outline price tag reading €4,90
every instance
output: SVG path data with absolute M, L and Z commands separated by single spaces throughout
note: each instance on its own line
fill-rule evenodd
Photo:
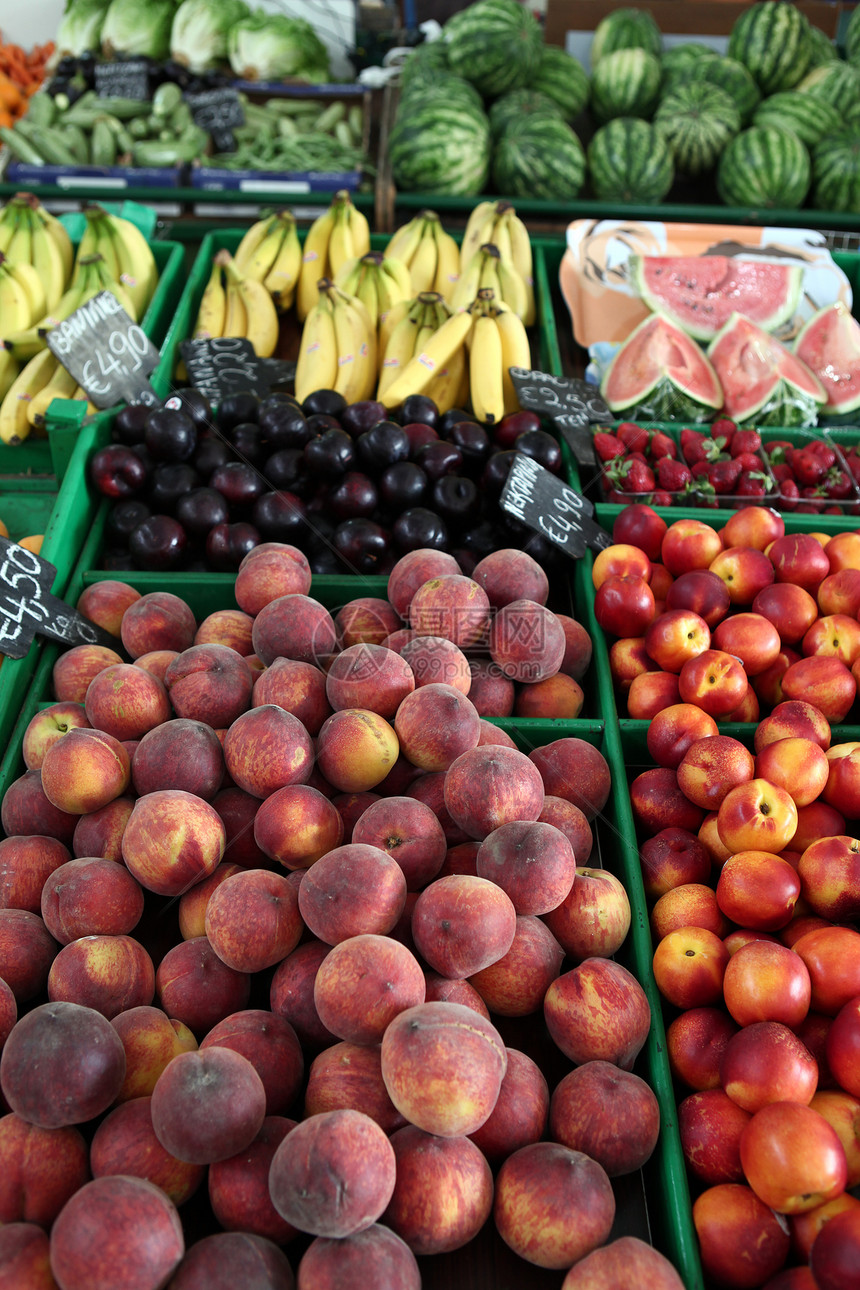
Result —
M 584 555 L 587 546 L 598 551 L 612 544 L 612 538 L 591 517 L 593 505 L 530 457 L 517 453 L 500 498 L 501 507 L 575 559 Z
M 71 646 L 82 644 L 100 644 L 116 649 L 116 639 L 50 592 L 56 575 L 56 567 L 38 555 L 5 538 L 0 537 L 0 653 L 11 658 L 23 658 L 28 652 L 36 632 Z
M 591 424 L 613 421 L 613 414 L 595 387 L 578 378 L 561 378 L 539 371 L 511 367 L 510 372 L 521 407 L 553 420 L 573 453 L 578 465 L 595 466 L 595 460 L 592 437 L 589 428 Z
M 90 400 L 99 408 L 111 407 L 120 401 L 158 406 L 161 402 L 148 380 L 149 375 L 159 362 L 160 354 L 139 325 L 126 313 L 113 294 L 106 290 L 100 292 L 61 322 L 47 334 L 46 341 L 49 349 L 86 392 Z

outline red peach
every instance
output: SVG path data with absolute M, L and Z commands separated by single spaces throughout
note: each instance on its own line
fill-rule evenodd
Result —
M 169 592 L 156 591 L 144 594 L 129 606 L 123 616 L 121 624 L 121 636 L 123 645 L 129 655 L 134 659 L 145 653 L 159 649 L 174 649 L 181 652 L 191 646 L 196 629 L 196 623 L 193 612 L 182 598 Z
M 104 646 L 92 645 L 75 646 L 59 655 L 52 670 L 52 687 L 55 698 L 59 701 L 83 704 L 89 684 L 96 675 L 106 668 L 122 663 L 123 659 L 116 651 Z

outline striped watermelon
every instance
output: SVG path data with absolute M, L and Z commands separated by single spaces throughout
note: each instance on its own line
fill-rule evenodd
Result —
M 591 110 L 597 121 L 602 123 L 621 116 L 648 118 L 653 114 L 659 100 L 661 81 L 661 69 L 658 57 L 642 49 L 622 49 L 605 55 L 594 70 L 591 87 Z
M 401 68 L 400 81 L 402 91 L 433 83 L 440 74 L 450 71 L 447 48 L 444 41 L 439 40 L 419 45 L 408 57 Z
M 403 116 L 407 110 L 420 112 L 428 105 L 435 101 L 440 101 L 461 106 L 467 110 L 483 114 L 484 110 L 482 98 L 474 86 L 462 78 L 449 73 L 438 73 L 431 82 L 416 81 L 402 90 L 397 112 L 398 118 Z
M 660 54 L 662 46 L 662 37 L 659 27 L 649 12 L 633 8 L 622 8 L 606 15 L 598 24 L 595 30 L 590 51 L 590 61 L 592 69 L 607 55 L 621 49 L 642 49 L 656 56 Z
M 773 95 L 762 101 L 753 116 L 752 123 L 757 126 L 770 126 L 793 131 L 807 147 L 811 148 L 823 137 L 839 130 L 843 124 L 840 112 L 828 103 L 812 95 L 800 95 L 795 92 L 789 91 Z
M 511 123 L 520 117 L 538 115 L 555 117 L 561 120 L 561 113 L 557 104 L 545 94 L 536 89 L 523 89 L 512 91 L 498 99 L 490 106 L 488 114 L 491 131 L 494 139 L 505 132 Z
M 839 55 L 833 40 L 821 29 L 811 24 L 809 28 L 810 50 L 810 61 L 809 66 L 810 70 L 832 61 L 839 61 Z
M 860 67 L 860 14 L 856 6 L 852 11 L 844 35 L 844 41 L 846 57 L 849 63 Z
M 720 88 L 728 94 L 740 115 L 742 125 L 747 123 L 761 99 L 761 93 L 752 75 L 746 67 L 734 59 L 727 57 L 709 61 L 696 74 L 704 81 Z
M 691 42 L 681 42 L 665 50 L 661 56 L 664 89 L 673 85 L 677 80 L 686 78 L 687 74 L 698 65 L 703 63 L 705 59 L 712 60 L 720 57 L 714 49 L 700 42 Z
M 509 124 L 505 134 L 497 140 L 492 159 L 493 186 L 497 193 L 511 197 L 526 197 L 549 201 L 561 201 L 577 199 L 585 181 L 585 155 L 578 137 L 566 123 L 557 117 L 535 115 L 531 117 L 523 116 Z
M 676 169 L 684 174 L 695 176 L 712 169 L 728 142 L 741 130 L 741 117 L 733 101 L 725 91 L 703 80 L 684 82 L 663 99 L 654 117 L 654 124 L 669 144 Z
M 793 88 L 801 80 L 808 68 L 811 55 L 807 17 L 789 0 L 761 0 L 742 12 L 733 25 L 727 51 L 729 56 L 746 66 L 765 95 Z
M 453 71 L 471 81 L 485 98 L 492 99 L 531 83 L 538 66 L 543 45 L 542 29 L 527 7 L 514 0 L 478 0 L 450 18 L 444 26 L 443 35 L 448 47 L 449 62 Z
M 675 178 L 671 151 L 663 136 L 653 125 L 639 119 L 621 117 L 613 120 L 596 131 L 588 147 L 588 161 L 592 190 L 599 201 L 644 204 L 659 203 L 669 192 Z
M 814 204 L 818 209 L 860 214 L 860 126 L 852 130 L 822 138 L 813 151 Z
M 860 102 L 860 69 L 844 62 L 831 62 L 814 69 L 805 76 L 797 87 L 798 92 L 816 97 L 834 106 L 842 112 Z
M 531 82 L 531 88 L 549 96 L 559 107 L 565 120 L 572 122 L 587 106 L 590 94 L 590 83 L 588 75 L 578 60 L 557 46 L 543 46 L 537 70 Z
M 483 191 L 488 178 L 490 158 L 490 127 L 485 113 L 435 97 L 417 106 L 417 96 L 409 100 L 409 111 L 398 114 L 390 132 L 388 150 L 394 184 L 403 191 L 472 196 Z
M 717 184 L 722 201 L 731 206 L 794 209 L 802 205 L 811 184 L 811 159 L 806 147 L 792 131 L 771 127 L 753 126 L 740 133 L 726 147 L 718 163 Z

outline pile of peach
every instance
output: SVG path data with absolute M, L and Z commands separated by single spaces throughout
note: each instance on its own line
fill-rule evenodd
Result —
M 570 736 L 524 752 L 480 715 L 459 651 L 484 636 L 500 682 L 539 683 L 589 644 L 542 608 L 538 570 L 510 558 L 483 582 L 429 567 L 438 552 L 410 554 L 391 573 L 388 602 L 354 601 L 335 617 L 311 596 L 308 562 L 293 548 L 270 543 L 251 552 L 236 581 L 238 610 L 221 610 L 199 624 L 183 599 L 106 580 L 87 589 L 78 607 L 117 636 L 118 651 L 81 645 L 56 659 L 55 703 L 34 715 L 22 740 L 26 771 L 6 789 L 0 812 L 0 1090 L 9 1112 L 0 1121 L 0 1282 L 81 1290 L 210 1290 L 247 1285 L 274 1290 L 303 1290 L 349 1285 L 411 1290 L 421 1285 L 417 1257 L 460 1249 L 492 1218 L 502 1243 L 527 1263 L 566 1271 L 565 1290 L 587 1290 L 607 1275 L 658 1290 L 682 1290 L 679 1276 L 663 1256 L 632 1236 L 608 1243 L 617 1208 L 611 1179 L 641 1168 L 658 1142 L 657 1097 L 632 1068 L 650 1030 L 649 1000 L 634 976 L 611 958 L 625 940 L 632 913 L 622 884 L 610 873 L 588 867 L 593 821 L 610 794 L 610 769 L 597 747 Z M 186 1246 L 181 1207 L 207 1192 L 210 1234 Z M 537 1055 L 551 1048 L 563 1074 L 505 1039 L 511 1025 L 534 1017 Z M 395 608 L 412 627 L 394 650 Z
M 613 530 L 614 545 L 599 553 L 593 565 L 596 621 L 615 638 L 609 656 L 616 688 L 625 698 L 628 717 L 645 719 L 678 702 L 695 704 L 718 721 L 754 721 L 785 699 L 804 699 L 818 707 L 832 725 L 845 721 L 854 706 L 860 674 L 860 532 L 786 534 L 783 517 L 768 507 L 754 506 L 735 511 L 720 530 L 700 520 L 679 520 L 669 525 L 649 506 L 635 505 L 620 513 Z
M 698 1196 L 692 1209 L 706 1273 L 716 1284 L 786 1290 L 843 1290 L 856 1283 L 860 1266 L 860 1201 L 851 1191 L 860 1182 L 860 838 L 851 835 L 860 819 L 860 742 L 832 745 L 830 724 L 818 707 L 797 699 L 783 701 L 755 727 L 751 746 L 719 732 L 714 718 L 694 703 L 677 703 L 656 714 L 647 732 L 647 747 L 658 766 L 636 775 L 629 788 L 636 825 L 645 837 L 640 854 L 654 941 L 653 974 L 673 1018 L 667 1032 L 670 1065 L 683 1097 L 678 1110 L 682 1146 Z

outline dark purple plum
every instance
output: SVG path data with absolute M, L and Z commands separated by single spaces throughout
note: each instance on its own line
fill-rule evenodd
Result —
M 385 421 L 388 415 L 386 408 L 380 401 L 368 399 L 356 402 L 344 408 L 339 415 L 340 425 L 352 435 L 357 436 L 370 429 L 378 423 Z
M 92 483 L 99 493 L 106 497 L 118 499 L 130 497 L 140 493 L 147 483 L 149 471 L 139 455 L 133 448 L 118 444 L 110 444 L 95 453 L 89 462 L 89 475 Z
M 343 563 L 333 549 L 328 547 L 315 551 L 308 551 L 307 557 L 313 575 L 342 575 L 344 571 Z
M 427 444 L 438 441 L 439 436 L 434 427 L 418 422 L 410 422 L 403 427 L 410 444 L 410 459 L 415 460 L 421 451 Z
M 266 481 L 275 489 L 283 488 L 292 491 L 300 491 L 308 482 L 309 478 L 302 449 L 297 448 L 285 448 L 277 451 L 267 458 L 261 468 Z
M 354 467 L 356 459 L 355 445 L 350 435 L 340 428 L 330 428 L 309 441 L 304 448 L 304 459 L 308 470 L 319 479 L 336 479 Z
M 239 459 L 247 462 L 258 467 L 268 454 L 268 449 L 264 444 L 263 436 L 259 426 L 253 423 L 241 423 L 230 432 L 230 440 L 234 450 Z
M 302 409 L 307 416 L 321 414 L 339 417 L 340 413 L 346 408 L 347 402 L 344 396 L 333 390 L 322 389 L 314 391 L 302 402 Z
M 216 427 L 224 433 L 229 433 L 235 425 L 248 421 L 255 422 L 257 418 L 259 401 L 256 395 L 248 391 L 228 395 L 223 398 L 219 404 L 214 420 Z
M 201 484 L 200 478 L 190 463 L 165 463 L 156 467 L 151 476 L 147 497 L 154 511 L 173 514 L 177 502 L 183 495 Z
M 383 420 L 361 434 L 356 441 L 356 449 L 358 458 L 364 469 L 375 475 L 381 474 L 387 467 L 406 460 L 409 456 L 410 446 L 409 439 L 402 427 L 393 422 Z
M 261 405 L 259 424 L 267 442 L 272 450 L 292 448 L 303 448 L 312 435 L 307 419 L 298 404 L 288 403 L 281 403 L 267 407 Z
M 492 450 L 491 440 L 485 428 L 475 422 L 463 421 L 452 426 L 448 432 L 447 441 L 456 446 L 462 454 L 464 466 L 470 473 L 479 474 Z
M 114 420 L 111 432 L 113 442 L 129 445 L 143 442 L 145 424 L 151 410 L 148 406 L 141 404 L 128 404 L 121 409 Z
M 154 571 L 166 571 L 179 567 L 187 548 L 188 540 L 183 526 L 173 517 L 161 514 L 151 515 L 129 534 L 129 550 L 138 569 Z
M 253 525 L 242 522 L 220 524 L 211 529 L 206 539 L 206 557 L 212 569 L 216 571 L 236 571 L 244 556 L 260 542 L 260 533 Z
M 230 461 L 235 459 L 235 455 L 230 445 L 223 439 L 214 434 L 207 434 L 199 439 L 198 445 L 192 458 L 191 463 L 203 479 L 208 479 L 214 470 Z
M 217 489 L 226 498 L 229 505 L 233 508 L 251 505 L 262 492 L 266 491 L 266 482 L 252 466 L 242 462 L 229 462 L 214 470 L 208 481 L 210 487 Z
M 391 510 L 399 512 L 421 504 L 428 486 L 428 479 L 426 474 L 417 463 L 410 461 L 396 463 L 384 471 L 379 481 L 379 496 L 384 505 Z
M 147 448 L 155 459 L 167 462 L 186 462 L 192 457 L 196 447 L 198 434 L 196 425 L 192 419 L 179 410 L 162 409 L 151 410 L 145 424 L 143 440 Z
M 338 418 L 332 415 L 321 413 L 307 416 L 307 421 L 309 432 L 309 439 L 315 437 L 329 429 L 343 429 Z
M 128 498 L 114 502 L 108 512 L 105 525 L 107 534 L 126 543 L 130 533 L 151 516 L 151 510 L 145 502 L 137 498 Z
M 525 431 L 518 436 L 514 444 L 514 449 L 526 456 L 530 457 L 552 473 L 560 474 L 562 463 L 561 447 L 557 439 L 546 431 L 538 429 Z
M 513 448 L 515 442 L 519 435 L 523 433 L 541 429 L 540 419 L 536 413 L 526 410 L 521 410 L 507 415 L 493 428 L 493 436 L 496 443 L 501 450 Z
M 223 495 L 214 488 L 203 486 L 193 489 L 179 497 L 175 505 L 175 515 L 191 537 L 204 537 L 210 529 L 229 520 L 229 506 Z
M 434 401 L 426 395 L 416 394 L 407 397 L 398 410 L 398 419 L 404 426 L 410 423 L 421 423 L 434 428 L 439 420 L 439 411 Z
M 450 528 L 460 530 L 469 525 L 478 523 L 481 515 L 481 506 L 477 488 L 473 480 L 461 475 L 447 475 L 436 481 L 433 485 L 431 494 L 432 506 Z
M 452 408 L 441 415 L 437 423 L 437 428 L 441 437 L 447 437 L 448 433 L 453 425 L 463 421 L 468 421 L 475 422 L 476 419 L 473 414 L 460 408 Z
M 480 559 L 494 551 L 510 545 L 510 535 L 497 523 L 490 519 L 484 519 L 470 528 L 460 538 L 463 547 L 467 549 Z
M 333 484 L 327 496 L 327 505 L 332 515 L 342 521 L 353 518 L 368 518 L 373 515 L 378 504 L 379 496 L 376 486 L 368 475 L 354 471 L 346 473 L 340 480 Z
M 362 518 L 348 519 L 336 528 L 333 538 L 333 545 L 344 564 L 354 572 L 369 574 L 375 572 L 389 549 L 390 535 L 382 526 L 368 519 Z
M 448 549 L 448 532 L 444 521 L 434 512 L 424 507 L 414 507 L 405 511 L 398 517 L 393 526 L 392 534 L 398 550 L 402 553 L 421 548 Z
M 286 491 L 263 493 L 255 502 L 252 512 L 252 522 L 264 541 L 276 541 L 300 546 L 299 538 L 303 539 L 307 529 L 304 504 L 299 497 Z
M 516 454 L 513 450 L 497 451 L 489 457 L 481 477 L 480 486 L 493 496 L 501 493 Z
M 463 454 L 456 446 L 443 440 L 427 444 L 416 456 L 416 460 L 432 483 L 447 474 L 454 474 L 459 472 L 463 464 Z
M 199 431 L 212 425 L 213 419 L 213 410 L 209 401 L 201 391 L 193 387 L 188 387 L 171 396 L 164 406 L 171 408 L 175 407 L 193 420 Z

